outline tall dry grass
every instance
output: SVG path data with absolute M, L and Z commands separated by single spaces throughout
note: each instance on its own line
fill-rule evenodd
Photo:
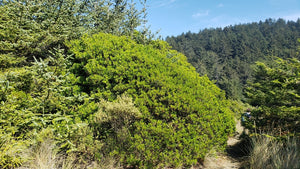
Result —
M 267 135 L 257 135 L 252 138 L 252 150 L 250 154 L 249 161 L 250 169 L 299 169 L 300 167 L 300 160 L 299 143 L 299 139 L 296 137 L 290 137 L 286 140 L 282 141 L 280 141 L 271 136 Z
M 80 161 L 78 158 L 75 154 L 71 154 L 67 155 L 58 153 L 57 148 L 53 140 L 49 139 L 47 139 L 42 142 L 36 147 L 28 149 L 23 155 L 26 156 L 27 162 L 23 163 L 21 167 L 17 168 L 18 169 L 120 169 L 121 165 L 111 158 L 106 158 L 101 160 L 101 162 L 91 161 L 90 163 L 84 164 L 78 162 Z
M 23 165 L 17 169 L 59 169 L 57 168 L 64 169 L 70 169 L 75 167 L 72 164 L 72 160 L 67 159 L 62 156 L 56 152 L 55 147 L 54 141 L 50 139 L 47 139 L 43 141 L 37 146 L 29 148 L 24 154 L 23 154 L 27 160 L 26 162 L 22 164 Z

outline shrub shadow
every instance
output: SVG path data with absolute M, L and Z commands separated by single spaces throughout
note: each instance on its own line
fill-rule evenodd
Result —
M 239 169 L 246 169 L 248 165 L 247 162 L 250 155 L 250 153 L 252 149 L 252 145 L 251 140 L 249 136 L 243 133 L 239 138 L 240 141 L 233 145 L 229 146 L 226 147 L 226 152 L 229 157 L 234 159 L 242 163 Z

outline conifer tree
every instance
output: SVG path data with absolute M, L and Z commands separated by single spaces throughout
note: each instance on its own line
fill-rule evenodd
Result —
M 6 59 L 5 63 L 9 60 L 14 60 L 10 57 L 24 57 L 28 60 L 33 61 L 33 55 L 37 58 L 41 57 L 43 58 L 54 48 L 59 46 L 64 47 L 64 41 L 77 38 L 86 33 L 91 34 L 99 32 L 103 32 L 118 35 L 125 35 L 133 37 L 135 31 L 142 22 L 141 16 L 144 10 L 138 10 L 134 2 L 126 0 L 61 0 L 57 1 L 39 0 L 20 0 L 18 1 L 2 1 L 0 5 L 0 10 L 1 14 L 0 19 L 0 37 L 1 41 L 0 50 L 0 54 L 4 55 L 1 60 L 6 57 L 12 59 Z M 147 34 L 147 32 L 140 32 L 143 34 Z
M 252 113 L 253 118 L 250 127 L 252 127 L 252 125 L 256 125 L 256 129 L 260 129 L 266 131 L 271 128 L 278 134 L 282 131 L 288 132 L 292 134 L 295 133 L 299 134 L 300 125 L 299 127 L 300 114 L 300 87 L 299 83 L 300 79 L 300 64 L 299 60 L 295 59 L 285 60 L 279 59 L 272 65 L 267 65 L 261 62 L 257 62 L 253 81 L 248 83 L 248 87 L 246 89 L 246 93 L 248 98 L 248 102 L 252 105 L 256 107 Z

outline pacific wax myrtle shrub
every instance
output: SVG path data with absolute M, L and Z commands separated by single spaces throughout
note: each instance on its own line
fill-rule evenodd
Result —
M 205 155 L 212 147 L 217 145 L 224 148 L 228 135 L 234 131 L 234 122 L 232 113 L 229 107 L 229 103 L 225 98 L 225 94 L 209 80 L 206 76 L 200 77 L 195 70 L 187 61 L 185 56 L 173 50 L 163 41 L 153 41 L 146 45 L 138 44 L 129 38 L 124 36 L 119 37 L 108 34 L 100 33 L 92 36 L 84 35 L 81 39 L 72 41 L 67 44 L 74 56 L 73 73 L 78 76 L 77 85 L 97 102 L 104 98 L 109 101 L 115 100 L 120 95 L 125 94 L 133 98 L 134 103 L 141 113 L 141 119 L 134 121 L 126 132 L 128 132 L 127 145 L 128 149 L 124 151 L 116 146 L 115 149 L 108 149 L 116 156 L 120 157 L 121 161 L 127 165 L 144 167 L 165 166 L 177 167 L 180 166 L 189 166 L 195 164 L 203 159 Z M 106 124 L 113 129 L 121 129 L 111 124 Z M 100 120 L 99 123 L 103 125 L 105 122 Z M 116 132 L 116 130 L 111 130 L 111 132 Z

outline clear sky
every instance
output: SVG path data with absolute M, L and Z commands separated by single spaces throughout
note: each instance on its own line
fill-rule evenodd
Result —
M 224 27 L 229 25 L 233 25 L 243 23 L 247 23 L 256 22 L 270 18 L 275 19 L 282 18 L 286 20 L 292 20 L 296 21 L 300 16 L 300 0 L 147 0 L 148 10 L 148 25 L 150 25 L 152 31 L 160 30 L 160 34 L 164 38 L 167 36 L 176 36 L 189 31 L 197 33 L 201 30 L 208 28 Z

